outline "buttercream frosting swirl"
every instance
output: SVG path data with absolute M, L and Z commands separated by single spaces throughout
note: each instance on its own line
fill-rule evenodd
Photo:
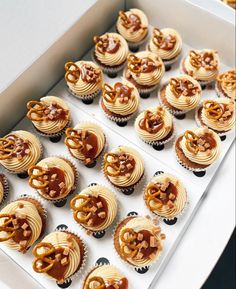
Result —
M 158 84 L 161 80 L 164 74 L 165 70 L 165 68 L 161 58 L 152 52 L 148 51 L 142 51 L 135 54 L 130 54 L 128 57 L 128 65 L 126 71 L 124 71 L 124 74 L 127 79 L 133 78 L 136 83 L 140 85 L 147 86 L 154 86 Z
M 199 103 L 202 96 L 202 90 L 200 84 L 192 77 L 188 75 L 180 75 L 178 76 L 170 79 L 166 87 L 165 92 L 165 96 L 168 103 L 175 108 L 176 108 L 180 110 L 185 111 L 191 110 L 197 107 Z
M 149 45 L 148 47 L 151 52 L 155 53 L 159 56 L 160 56 L 163 61 L 168 60 L 170 60 L 176 57 L 181 54 L 182 48 L 182 41 L 181 37 L 177 31 L 171 28 L 165 28 L 160 30 L 156 28 L 154 28 L 152 37 L 150 40 Z
M 236 98 L 236 70 L 234 69 L 233 69 L 218 75 L 217 80 L 217 84 L 216 84 L 219 88 L 219 89 L 223 91 L 224 96 L 228 97 L 235 100 Z
M 135 43 L 142 41 L 147 35 L 148 33 L 148 20 L 145 14 L 140 10 L 135 8 L 125 12 L 121 11 L 120 10 L 119 16 L 117 22 L 117 29 L 118 31 L 127 41 Z
M 22 130 L 14 131 L 9 134 L 3 138 L 4 140 L 0 142 L 0 147 L 5 145 L 6 141 L 10 140 L 9 147 L 12 152 L 13 152 L 8 158 L 0 159 L 0 163 L 8 170 L 17 173 L 19 173 L 27 171 L 29 167 L 35 164 L 40 159 L 42 151 L 42 147 L 39 141 L 33 134 Z
M 193 77 L 197 80 L 202 81 L 213 81 L 216 79 L 219 72 L 220 61 L 219 59 L 218 52 L 214 50 L 210 49 L 206 49 L 202 50 L 191 50 L 183 62 L 183 69 L 185 73 Z
M 171 115 L 165 108 L 158 106 L 154 106 L 156 107 L 151 107 L 145 110 L 136 118 L 134 126 L 137 133 L 143 141 L 151 142 L 155 141 L 162 140 L 171 132 L 173 125 L 173 120 Z
M 112 88 L 111 86 L 107 94 L 106 88 L 106 84 L 104 85 L 103 90 L 103 96 L 102 100 L 104 105 L 109 111 L 118 115 L 127 116 L 132 114 L 136 112 L 138 109 L 140 101 L 139 93 L 137 89 L 132 83 L 128 81 L 124 78 L 122 78 L 122 81 L 114 84 Z M 112 96 L 111 94 L 112 91 Z
M 215 162 L 219 157 L 220 153 L 221 143 L 221 141 L 218 135 L 213 131 L 205 127 L 201 128 L 197 128 L 193 130 L 191 130 L 197 137 L 196 136 L 196 141 L 192 144 L 188 142 L 192 140 L 188 138 L 186 138 L 186 132 L 184 135 L 181 141 L 180 142 L 180 146 L 185 156 L 191 161 L 198 164 L 208 166 Z M 195 149 L 190 149 L 193 148 Z
M 99 37 L 95 37 L 94 42 L 95 40 L 95 55 L 99 62 L 106 65 L 111 67 L 114 66 L 119 65 L 125 62 L 129 51 L 128 49 L 128 45 L 125 39 L 120 35 L 116 33 L 105 33 L 105 34 Z

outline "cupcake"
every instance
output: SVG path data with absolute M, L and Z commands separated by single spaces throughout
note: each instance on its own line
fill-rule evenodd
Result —
M 166 173 L 162 173 L 153 177 L 150 181 L 145 188 L 144 193 L 144 199 L 147 206 L 151 212 L 163 218 L 168 219 L 172 219 L 178 216 L 184 209 L 187 202 L 187 194 L 185 189 L 181 181 L 174 176 Z
M 0 242 L 2 242 L 11 249 L 21 251 L 19 252 L 25 253 L 38 239 L 43 233 L 45 228 L 46 222 L 46 213 L 44 209 L 41 204 L 35 198 L 28 196 L 30 197 L 22 197 L 10 203 L 6 206 L 0 211 Z
M 185 74 L 189 75 L 195 78 L 201 85 L 205 85 L 214 81 L 215 81 L 218 75 L 219 71 L 220 60 L 219 59 L 218 52 L 214 50 L 209 49 L 206 49 L 202 50 L 190 50 L 186 58 L 182 61 L 181 66 L 181 71 Z
M 152 37 L 149 42 L 146 49 L 156 54 L 161 58 L 164 63 L 166 67 L 172 64 L 178 60 L 181 55 L 182 49 L 182 41 L 181 37 L 177 31 L 171 28 L 166 28 L 159 30 L 158 28 L 154 28 Z
M 95 185 L 87 188 L 83 190 L 76 196 L 70 201 L 70 206 L 73 212 L 73 216 L 75 221 L 87 230 L 91 232 L 97 232 L 102 231 L 108 228 L 113 222 L 117 214 L 117 203 L 116 198 L 113 192 L 107 188 L 103 186 L 99 185 Z
M 171 140 L 174 135 L 174 129 L 173 120 L 171 114 L 164 107 L 158 106 L 154 106 L 156 107 L 151 107 L 145 110 L 139 114 L 135 121 L 134 127 L 136 132 L 140 139 L 147 143 L 151 145 L 158 146 L 162 145 Z
M 124 68 L 129 51 L 128 46 L 126 40 L 120 35 L 116 33 L 106 33 L 101 36 L 94 36 L 95 49 L 93 53 L 93 58 L 96 63 L 100 66 L 104 73 L 106 73 L 111 77 L 116 77 L 118 72 Z
M 27 116 L 32 122 L 34 126 L 39 133 L 44 136 L 53 137 L 63 134 L 70 121 L 71 116 L 70 115 L 69 108 L 65 102 L 61 99 L 57 97 L 53 96 L 47 96 L 40 99 L 40 101 L 29 101 L 27 104 L 28 111 Z
M 233 69 L 219 75 L 218 76 L 216 82 L 216 86 L 215 88 L 217 93 L 219 97 L 226 97 L 231 99 L 236 100 L 236 70 L 234 69 Z
M 33 248 L 33 252 L 34 258 L 32 266 L 34 271 L 38 273 L 42 273 L 51 279 L 57 281 L 59 284 L 64 282 L 71 277 L 80 270 L 84 266 L 86 255 L 86 250 L 83 241 L 76 235 L 68 231 L 56 231 L 49 234 L 39 243 Z
M 90 288 L 99 289 L 130 289 L 128 280 L 115 266 L 109 265 L 103 265 L 93 268 L 86 277 L 83 283 L 83 289 L 92 289 Z
M 93 123 L 87 122 L 89 123 L 81 123 L 77 124 L 74 128 L 67 128 L 66 133 L 65 143 L 71 155 L 89 167 L 96 165 L 96 161 L 103 151 L 105 146 L 106 142 L 105 136 L 100 126 Z
M 0 206 L 1 206 L 7 197 L 9 190 L 8 180 L 7 179 L 5 175 L 1 173 L 0 174 Z
M 141 44 L 147 39 L 148 33 L 148 21 L 147 17 L 144 13 L 144 12 L 138 9 L 133 8 L 125 12 L 124 11 L 120 11 L 116 25 L 116 28 L 119 33 L 127 40 L 130 50 L 136 52 Z
M 159 92 L 158 96 L 159 96 L 160 103 L 174 115 L 182 115 L 191 110 L 195 109 L 198 105 L 202 96 L 202 90 L 200 85 L 193 77 L 186 75 L 178 75 L 180 76 L 170 78 L 168 82 L 164 84 Z
M 42 152 L 42 147 L 38 139 L 32 134 L 26 131 L 18 130 L 20 131 L 14 131 L 2 138 L 0 138 L 0 164 L 6 169 L 10 172 L 19 174 L 27 172 L 27 171 L 31 166 L 36 164 L 39 160 L 41 156 Z
M 32 188 L 36 189 L 40 196 L 47 200 L 52 201 L 57 201 L 61 200 L 66 197 L 73 192 L 76 188 L 77 179 L 77 175 L 76 170 L 73 164 L 68 160 L 61 157 L 49 157 L 42 160 L 34 166 L 30 167 L 28 171 L 29 177 L 29 184 Z
M 103 74 L 100 68 L 94 63 L 90 61 L 79 61 L 75 62 L 67 62 L 65 65 L 65 79 L 67 83 L 70 92 L 76 97 L 80 98 L 83 102 L 87 104 L 92 103 L 93 99 L 101 92 L 103 81 Z
M 114 245 L 116 251 L 123 261 L 127 262 L 128 264 L 137 268 L 149 266 L 156 262 L 160 255 L 163 250 L 162 239 L 165 239 L 165 235 L 161 233 L 160 227 L 156 226 L 150 218 L 139 216 L 131 216 L 123 220 L 117 227 L 114 234 Z
M 105 114 L 110 120 L 115 121 L 119 125 L 126 124 L 128 120 L 132 118 L 134 114 L 138 111 L 140 100 L 139 93 L 136 87 L 130 82 L 123 78 L 121 82 L 117 82 L 112 86 L 106 83 L 104 84 L 103 88 L 103 92 L 101 102 L 101 106 Z
M 143 160 L 140 154 L 134 149 L 130 147 L 120 146 L 108 152 L 110 153 L 105 154 L 104 158 L 103 171 L 105 176 L 112 185 L 124 192 L 133 192 L 134 188 L 139 182 L 142 178 L 144 174 L 144 165 Z
M 128 64 L 123 73 L 124 77 L 135 85 L 140 93 L 141 97 L 147 98 L 152 91 L 156 89 L 164 74 L 165 68 L 163 63 L 160 57 L 153 53 L 148 51 L 142 51 L 135 54 L 129 54 L 128 58 Z
M 212 130 L 211 130 L 206 127 L 198 128 L 191 130 L 187 130 L 183 135 L 178 138 L 175 145 L 175 149 L 178 162 L 184 167 L 190 170 L 195 171 L 203 171 L 216 161 L 219 158 L 221 145 L 219 136 Z
M 196 120 L 198 124 L 202 126 L 206 126 L 210 129 L 221 135 L 222 135 L 234 129 L 235 125 L 235 103 L 233 99 L 223 98 L 219 98 L 217 99 L 211 99 L 203 101 L 203 102 L 196 113 Z

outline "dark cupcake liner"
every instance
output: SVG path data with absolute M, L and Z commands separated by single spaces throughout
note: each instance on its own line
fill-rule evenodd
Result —
M 2 180 L 3 192 L 3 197 L 1 202 L 0 203 L 0 207 L 2 206 L 7 199 L 9 192 L 9 184 L 7 178 L 4 174 L 0 173 L 0 179 Z

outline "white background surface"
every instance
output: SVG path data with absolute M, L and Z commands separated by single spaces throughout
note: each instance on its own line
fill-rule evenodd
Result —
M 219 171 L 206 199 L 198 212 L 198 213 L 171 261 L 157 284 L 157 288 L 162 289 L 172 288 L 177 289 L 199 289 L 217 261 L 229 238 L 235 225 L 235 198 L 234 175 L 235 171 L 234 164 L 235 155 L 233 146 L 230 151 Z M 20 71 L 25 68 L 47 48 L 51 44 L 50 40 L 62 31 L 66 27 L 84 12 L 87 7 L 95 2 L 95 0 L 87 0 L 86 2 L 81 0 L 53 0 L 47 1 L 43 0 L 37 1 L 24 0 L 24 5 L 28 5 L 28 12 L 20 6 L 23 1 L 16 1 L 0 0 L 0 36 L 1 42 L 0 65 L 0 91 L 9 83 L 16 78 Z M 33 281 L 6 258 L 0 254 L 0 288 L 34 289 L 39 287 L 33 285 Z M 228 9 L 221 10 L 227 18 L 232 20 Z M 10 19 L 15 16 L 19 25 L 11 25 Z M 214 1 L 204 1 L 208 7 L 213 7 Z M 214 6 L 214 13 L 218 13 L 220 6 Z M 14 272 L 14 277 L 9 276 L 9 272 Z M 20 42 L 23 37 L 29 41 Z M 14 43 L 22 43 L 16 47 Z M 200 0 L 193 0 L 199 4 Z M 49 20 L 53 17 L 53 21 Z

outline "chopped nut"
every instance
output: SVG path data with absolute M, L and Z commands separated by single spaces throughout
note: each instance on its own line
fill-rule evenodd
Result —
M 149 258 L 152 259 L 153 259 L 157 256 L 155 255 L 157 254 L 154 253 L 150 254 Z
M 25 152 L 25 154 L 29 154 L 30 153 L 30 149 L 26 149 Z
M 198 145 L 199 151 L 204 152 L 205 151 L 205 147 L 201 145 L 199 147 Z
M 173 200 L 177 199 L 176 198 L 175 194 L 171 193 L 170 192 L 169 199 L 173 201 Z
M 210 144 L 206 142 L 204 145 L 205 148 L 209 148 L 210 146 Z
M 24 247 L 23 248 L 27 246 L 27 240 L 21 240 L 19 243 L 20 247 Z
M 24 230 L 26 230 L 28 226 L 28 225 L 29 224 L 25 223 L 20 227 Z
M 133 168 L 132 164 L 128 163 L 126 166 L 128 170 L 132 169 Z
M 24 230 L 23 235 L 25 237 L 29 237 L 31 235 L 31 231 L 30 230 L 26 231 L 28 230 Z
M 144 256 L 143 253 L 139 252 L 138 253 L 135 258 L 138 260 L 141 260 L 143 257 Z
M 103 208 L 103 206 L 102 202 L 100 202 L 96 203 L 97 207 L 97 208 L 101 209 L 99 208 Z
M 61 254 L 59 253 L 55 255 L 55 257 L 56 261 L 60 261 L 61 259 Z
M 93 147 L 93 146 L 89 144 L 86 144 L 86 148 L 88 152 L 89 151 L 94 148 Z
M 103 219 L 106 217 L 106 212 L 102 212 L 98 213 L 98 216 Z
M 24 204 L 22 203 L 18 203 L 17 207 L 18 205 L 18 208 L 23 208 L 24 206 Z
M 162 233 L 161 235 L 160 233 L 160 237 L 162 240 L 166 239 L 166 235 Z
M 175 205 L 170 199 L 167 203 L 167 205 L 170 209 L 171 208 L 175 207 Z
M 66 257 L 61 260 L 61 264 L 64 266 L 68 264 L 68 258 Z
M 91 158 L 86 158 L 84 162 L 86 163 L 84 164 L 89 164 L 91 162 Z
M 138 241 L 142 241 L 144 237 L 143 234 L 139 233 L 138 234 L 137 239 Z
M 65 187 L 65 183 L 63 182 L 62 181 L 59 185 L 59 186 L 61 189 Z
M 162 199 L 166 199 L 167 195 L 166 193 L 161 192 L 160 195 L 161 200 Z
M 65 248 L 63 252 L 63 255 L 67 256 L 69 253 L 69 248 Z
M 49 197 L 54 197 L 56 195 L 56 191 L 54 190 L 50 190 L 49 195 L 51 196 Z
M 97 211 L 97 207 L 93 206 L 90 210 L 91 210 L 91 212 L 95 213 Z
M 141 245 L 140 243 L 141 248 L 147 249 L 149 246 L 148 242 L 144 240 L 145 241 L 142 241 Z
M 130 173 L 126 173 L 125 176 L 125 177 L 130 178 L 131 174 Z
M 151 248 L 155 248 L 158 247 L 157 239 L 153 236 L 151 236 L 150 239 L 150 246 Z
M 92 226 L 93 224 L 93 220 L 91 219 L 89 219 L 87 223 L 88 226 Z
M 56 180 L 57 176 L 57 174 L 53 174 L 52 176 L 51 174 L 51 180 Z

